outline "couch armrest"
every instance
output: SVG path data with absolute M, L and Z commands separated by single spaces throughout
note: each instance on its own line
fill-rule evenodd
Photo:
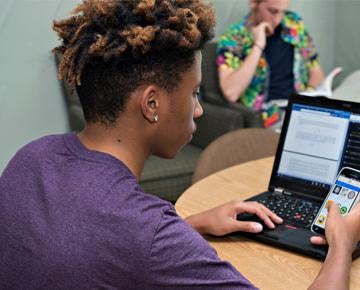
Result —
M 206 102 L 219 105 L 227 105 L 228 103 L 224 98 L 223 96 L 214 92 L 209 91 L 205 92 L 205 90 L 202 94 L 202 99 Z
M 223 96 L 212 92 L 207 92 L 206 95 L 204 93 L 203 97 L 204 101 L 220 106 L 221 106 L 235 110 L 242 114 L 243 114 L 244 122 L 244 127 L 263 127 L 263 122 L 260 113 L 256 112 L 251 108 L 246 107 L 243 105 L 239 103 L 230 103 L 223 98 Z
M 353 101 L 354 102 L 360 102 L 360 70 L 356 70 L 347 76 L 334 91 L 333 94 L 332 98 L 336 99 Z
M 201 148 L 204 148 L 210 143 L 218 137 L 230 131 L 240 128 L 244 128 L 244 119 L 243 115 L 236 111 L 232 109 L 208 103 L 204 102 L 201 102 L 204 112 L 202 116 L 195 120 L 197 126 L 197 130 L 191 143 Z
M 242 113 L 244 117 L 244 127 L 249 128 L 257 127 L 259 128 L 263 128 L 264 124 L 260 113 L 253 110 L 253 109 L 246 107 L 239 103 L 228 103 L 227 106 L 232 109 Z

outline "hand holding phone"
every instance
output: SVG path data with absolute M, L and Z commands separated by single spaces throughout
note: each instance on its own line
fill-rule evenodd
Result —
M 340 213 L 344 215 L 349 213 L 358 201 L 360 196 L 360 171 L 349 167 L 342 168 L 337 177 L 317 215 L 311 227 L 312 232 L 317 233 L 315 234 L 325 235 L 325 227 L 328 211 L 327 209 L 330 204 L 334 202 L 339 205 Z

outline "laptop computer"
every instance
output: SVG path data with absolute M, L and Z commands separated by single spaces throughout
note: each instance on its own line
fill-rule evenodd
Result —
M 322 97 L 310 97 L 297 94 L 290 96 L 275 158 L 269 185 L 267 191 L 251 198 L 248 200 L 260 202 L 275 212 L 284 219 L 284 223 L 272 230 L 264 226 L 264 230 L 258 234 L 241 233 L 241 235 L 280 247 L 299 252 L 320 259 L 325 259 L 327 252 L 327 246 L 315 246 L 310 243 L 310 237 L 314 235 L 309 228 L 339 171 L 344 165 L 360 169 L 360 104 L 346 101 L 335 100 Z M 243 214 L 238 216 L 238 220 L 258 220 L 255 215 Z M 359 243 L 354 253 L 353 258 L 360 256 L 360 248 Z

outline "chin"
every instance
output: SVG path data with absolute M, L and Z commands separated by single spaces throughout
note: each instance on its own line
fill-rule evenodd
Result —
M 153 152 L 153 155 L 155 155 L 159 157 L 167 159 L 171 159 L 174 158 L 179 150 L 160 150 L 162 151 Z
M 153 152 L 153 155 L 155 155 L 159 157 L 167 159 L 171 159 L 175 158 L 176 155 L 187 143 L 177 147 L 177 149 L 171 150 L 163 150 L 160 152 Z
M 163 153 L 165 152 L 159 153 L 153 153 L 153 155 L 163 158 L 168 159 L 173 159 L 176 155 L 178 151 L 177 152 L 173 153 L 175 152 L 170 153 L 170 152 Z

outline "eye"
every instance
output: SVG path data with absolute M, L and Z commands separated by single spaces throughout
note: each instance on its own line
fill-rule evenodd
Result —
M 193 92 L 193 98 L 198 98 L 200 94 L 200 88 L 199 88 Z
M 279 14 L 278 13 L 279 11 L 275 9 L 268 8 L 269 13 L 273 15 Z

